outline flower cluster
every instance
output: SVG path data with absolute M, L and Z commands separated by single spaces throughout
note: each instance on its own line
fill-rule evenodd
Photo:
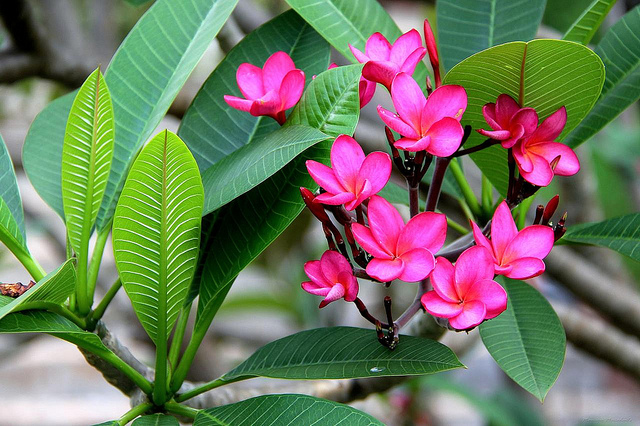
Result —
M 507 307 L 507 294 L 495 278 L 502 275 L 512 279 L 524 280 L 540 275 L 546 269 L 543 260 L 563 233 L 566 214 L 553 228 L 550 219 L 559 203 L 556 196 L 546 208 L 538 206 L 534 224 L 519 231 L 510 210 L 542 186 L 548 185 L 554 175 L 573 175 L 580 169 L 578 159 L 570 148 L 555 141 L 564 128 L 567 118 L 566 108 L 562 107 L 539 123 L 538 113 L 533 108 L 523 107 L 505 93 L 481 109 L 490 129 L 477 129 L 488 141 L 475 147 L 461 149 L 473 129 L 461 124 L 467 105 L 467 94 L 462 86 L 441 84 L 437 46 L 429 23 L 425 19 L 424 32 L 426 49 L 419 34 L 414 28 L 391 43 L 379 32 L 367 39 L 364 52 L 349 44 L 356 61 L 364 64 L 359 86 L 361 108 L 370 102 L 379 83 L 389 92 L 395 112 L 377 105 L 377 112 L 384 124 L 392 155 L 382 152 L 365 153 L 359 143 L 350 135 L 339 135 L 331 146 L 330 165 L 311 160 L 306 162 L 307 171 L 320 188 L 316 193 L 301 187 L 302 197 L 308 208 L 321 223 L 329 248 L 318 260 L 307 262 L 303 268 L 310 280 L 302 283 L 304 291 L 323 297 L 320 308 L 340 299 L 354 303 L 362 315 L 376 326 L 380 342 L 393 349 L 398 340 L 398 331 L 421 307 L 430 314 L 443 319 L 448 327 L 458 330 L 468 330 L 502 313 Z M 447 216 L 435 211 L 446 167 L 456 158 L 499 143 L 508 152 L 511 175 L 506 199 L 498 205 L 492 217 L 478 217 L 486 224 L 482 227 L 472 220 L 469 243 L 454 242 L 449 248 L 443 248 L 447 235 Z M 252 114 L 271 116 L 281 124 L 286 121 L 285 112 L 300 100 L 306 78 L 285 52 L 277 52 L 268 59 L 262 68 L 249 64 L 242 64 L 237 72 L 238 85 L 245 99 L 225 95 L 228 105 Z M 391 313 L 391 298 L 385 298 L 386 324 L 372 316 L 358 297 L 358 277 L 388 285 L 397 280 L 419 284 L 415 302 L 394 322 Z M 392 204 L 380 195 L 391 177 L 393 163 L 409 186 L 410 217 L 406 220 Z M 436 88 L 428 77 L 425 83 L 426 94 L 411 75 L 426 54 L 430 60 Z M 435 156 L 436 164 L 424 211 L 419 206 L 420 183 Z

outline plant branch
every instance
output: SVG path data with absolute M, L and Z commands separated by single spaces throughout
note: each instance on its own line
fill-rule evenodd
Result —
M 445 173 L 448 166 L 451 161 L 451 158 L 442 157 L 438 157 L 436 161 L 434 173 L 428 193 L 427 198 L 426 207 L 425 211 L 431 212 L 435 211 L 440 195 Z
M 126 425 L 133 420 L 146 412 L 152 407 L 152 403 L 144 403 L 137 405 L 122 416 L 117 422 L 118 425 L 122 426 Z

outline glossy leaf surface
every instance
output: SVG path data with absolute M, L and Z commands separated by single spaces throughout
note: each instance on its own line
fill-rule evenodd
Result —
M 564 241 L 582 244 L 589 244 L 603 246 L 619 252 L 637 261 L 640 261 L 640 213 L 635 213 L 595 223 L 585 223 L 569 227 L 566 233 L 562 239 Z
M 17 184 L 16 176 L 12 160 L 2 137 L 0 135 L 0 197 L 5 203 L 15 222 L 22 240 L 26 240 L 26 236 L 24 222 L 24 215 L 21 197 Z
M 569 41 L 573 41 L 584 45 L 588 44 L 596 33 L 598 29 L 617 0 L 594 0 L 589 6 L 578 18 L 564 35 L 562 39 Z

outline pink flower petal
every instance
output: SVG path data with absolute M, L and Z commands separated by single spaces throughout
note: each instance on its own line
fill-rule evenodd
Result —
M 331 285 L 331 283 L 328 283 L 325 277 L 322 272 L 320 265 L 320 261 L 318 259 L 313 261 L 309 261 L 304 264 L 304 270 L 306 274 L 313 283 L 317 286 L 326 287 Z
M 265 92 L 274 91 L 279 91 L 282 81 L 288 72 L 295 69 L 294 63 L 288 54 L 282 51 L 280 51 L 271 55 L 264 64 L 263 71 L 263 83 Z
M 330 155 L 332 167 L 336 177 L 343 187 L 350 192 L 356 193 L 356 184 L 359 170 L 365 158 L 364 152 L 356 140 L 349 136 L 345 135 L 340 135 L 335 141 L 331 149 Z
M 370 229 L 360 224 L 354 223 L 352 226 L 352 231 L 355 239 L 362 248 L 374 257 L 382 259 L 392 259 L 394 256 L 378 243 L 371 232 Z
M 422 129 L 425 131 L 430 128 L 432 124 L 440 120 L 445 117 L 452 117 L 460 121 L 467 106 L 467 95 L 465 90 L 462 86 L 454 85 L 443 85 L 438 88 L 428 97 L 426 105 L 422 113 Z
M 511 132 L 508 130 L 501 130 L 489 131 L 482 129 L 478 129 L 478 133 L 482 134 L 482 135 L 495 140 L 499 140 L 501 141 L 509 139 L 511 136 Z
M 427 150 L 431 143 L 431 137 L 428 135 L 420 139 L 413 139 L 408 137 L 399 139 L 393 144 L 397 148 L 412 152 L 416 152 L 424 150 Z
M 261 68 L 248 63 L 243 63 L 237 68 L 236 77 L 240 91 L 248 100 L 260 99 L 265 93 L 263 85 L 263 72 Z
M 379 105 L 377 108 L 378 113 L 383 122 L 393 130 L 405 137 L 415 139 L 419 138 L 419 135 L 415 129 L 405 122 L 397 115 Z
M 525 228 L 516 235 L 508 244 L 503 254 L 501 263 L 505 264 L 512 263 L 513 260 L 526 257 L 532 257 L 542 259 L 548 255 L 553 247 L 554 241 L 554 232 L 550 227 L 541 225 L 533 225 Z
M 372 61 L 367 62 L 363 68 L 362 75 L 368 80 L 383 84 L 390 92 L 391 89 L 392 81 L 399 71 L 399 67 L 391 61 Z
M 320 266 L 324 276 L 328 282 L 334 284 L 340 281 L 338 276 L 342 272 L 346 272 L 350 273 L 352 272 L 350 264 L 343 255 L 335 251 L 328 250 L 323 253 L 320 262 Z
M 365 179 L 369 181 L 371 185 L 371 194 L 377 194 L 387 183 L 391 173 L 391 160 L 388 154 L 383 152 L 373 152 L 366 157 L 361 166 L 358 172 L 358 183 Z
M 322 296 L 326 296 L 329 292 L 331 289 L 331 287 L 322 287 L 317 285 L 317 284 L 310 281 L 305 281 L 307 282 L 302 282 L 301 287 L 307 292 L 313 295 Z
M 224 99 L 227 104 L 233 108 L 243 111 L 249 112 L 254 101 L 248 100 L 233 96 L 229 95 L 224 95 Z
M 404 263 L 404 269 L 402 273 L 399 277 L 400 280 L 407 282 L 416 282 L 425 279 L 433 270 L 435 266 L 435 262 L 433 254 L 428 250 L 424 248 L 416 248 L 405 253 L 400 256 Z
M 445 318 L 449 318 L 457 316 L 462 312 L 463 306 L 457 302 L 453 303 L 442 299 L 435 291 L 430 291 L 421 296 L 421 302 L 427 312 L 437 317 Z
M 493 130 L 500 130 L 503 128 L 496 122 L 495 103 L 487 103 L 482 108 L 482 112 L 485 120 Z
M 380 33 L 376 32 L 370 36 L 366 43 L 365 50 L 366 55 L 373 61 L 385 61 L 389 60 L 390 54 L 392 47 L 386 38 Z
M 275 117 L 278 112 L 282 111 L 282 102 L 279 95 L 276 91 L 268 91 L 263 97 L 259 99 L 254 101 L 249 111 L 251 115 L 257 116 L 261 116 L 263 115 Z
M 358 194 L 356 199 L 350 202 L 345 204 L 345 209 L 349 211 L 353 210 L 364 201 L 372 195 L 372 190 L 370 181 L 366 179 L 362 183 L 362 185 L 358 187 L 357 192 Z
M 376 279 L 383 282 L 388 282 L 398 278 L 404 270 L 404 263 L 402 259 L 398 258 L 391 260 L 373 258 L 368 264 L 366 268 L 367 274 Z
M 362 77 L 359 84 L 359 88 L 360 108 L 362 108 L 368 104 L 374 96 L 376 89 L 376 83 L 368 80 Z
M 485 247 L 493 256 L 493 247 L 491 243 L 487 237 L 482 233 L 482 229 L 478 227 L 477 223 L 470 221 L 475 242 L 479 246 Z
M 519 124 L 523 127 L 525 135 L 529 135 L 533 133 L 536 129 L 538 124 L 538 116 L 536 111 L 532 108 L 521 108 L 511 119 L 511 126 L 515 123 Z
M 456 262 L 454 275 L 458 294 L 463 299 L 465 299 L 467 291 L 475 282 L 489 279 L 490 281 L 494 276 L 494 260 L 491 254 L 486 248 L 479 246 L 473 246 L 462 253 Z
M 413 29 L 397 38 L 391 48 L 389 60 L 401 66 L 409 56 L 411 54 L 417 49 L 422 47 L 422 40 L 420 34 L 416 29 Z
M 458 315 L 449 319 L 449 324 L 454 328 L 460 330 L 465 330 L 477 326 L 485 319 L 486 313 L 486 308 L 483 302 L 479 301 L 471 301 L 469 302 L 464 302 L 462 312 Z
M 365 63 L 369 61 L 370 60 L 368 56 L 367 56 L 359 50 L 350 44 L 349 43 L 349 47 L 356 60 L 360 63 Z
M 560 135 L 567 121 L 567 115 L 566 108 L 563 106 L 544 120 L 540 125 L 533 133 L 531 137 L 532 141 L 553 141 Z
M 496 103 L 496 122 L 504 129 L 508 129 L 510 122 L 512 118 L 521 108 L 515 100 L 510 96 L 506 94 L 502 94 L 498 96 Z
M 513 147 L 517 142 L 517 141 L 521 139 L 525 133 L 524 127 L 520 124 L 516 123 L 512 123 L 509 133 L 509 138 L 503 140 L 501 144 L 503 148 L 507 149 Z
M 456 119 L 450 117 L 446 117 L 434 123 L 428 130 L 427 134 L 431 139 L 429 145 L 425 149 L 432 154 L 441 157 L 446 157 L 451 155 L 457 151 L 461 143 L 464 131 L 461 125 Z
M 458 303 L 461 299 L 458 293 L 455 285 L 454 268 L 450 261 L 443 257 L 438 257 L 436 260 L 436 264 L 430 278 L 432 285 L 437 294 L 444 300 L 453 303 Z
M 304 72 L 300 70 L 293 70 L 288 72 L 282 81 L 282 83 L 279 89 L 279 94 L 282 101 L 284 110 L 288 109 L 294 106 L 300 99 L 304 90 L 305 78 Z
M 418 63 L 423 59 L 426 54 L 427 50 L 423 47 L 419 47 L 412 52 L 401 65 L 399 71 L 404 72 L 410 75 L 412 75 Z
M 314 202 L 329 205 L 340 205 L 348 203 L 356 199 L 355 193 L 347 192 L 343 192 L 335 194 L 327 192 L 319 195 L 315 197 Z
M 543 157 L 529 151 L 528 156 L 531 162 L 531 171 L 526 171 L 519 167 L 520 172 L 524 179 L 532 184 L 543 187 L 549 185 L 554 175 L 554 173 L 550 166 L 548 161 Z
M 511 270 L 503 274 L 506 276 L 513 279 L 523 280 L 535 277 L 541 274 L 545 271 L 545 264 L 541 259 L 530 257 L 526 257 L 512 260 L 508 266 L 510 266 Z
M 309 160 L 305 163 L 309 173 L 316 183 L 331 194 L 337 194 L 347 192 L 346 190 L 338 180 L 335 175 L 333 169 L 325 165 L 313 160 Z
M 345 291 L 344 287 L 340 284 L 335 284 L 331 289 L 325 298 L 320 304 L 319 308 L 322 308 L 328 304 L 343 297 L 345 293 Z
M 414 129 L 421 129 L 421 119 L 422 111 L 427 101 L 419 86 L 411 76 L 405 73 L 399 73 L 394 79 L 392 84 L 391 95 L 394 106 L 398 114 L 404 122 L 408 124 Z
M 465 304 L 473 300 L 481 301 L 485 305 L 486 311 L 485 318 L 490 319 L 495 317 L 507 309 L 507 294 L 500 284 L 492 280 L 483 280 L 475 283 L 469 290 L 465 298 Z
M 560 159 L 554 170 L 554 175 L 569 176 L 576 174 L 580 169 L 580 163 L 574 151 L 569 147 L 561 143 L 553 142 L 544 142 L 529 146 L 527 147 L 529 151 L 545 158 L 548 163 L 551 163 L 556 157 L 560 156 Z
M 344 297 L 346 302 L 351 302 L 355 300 L 358 294 L 359 289 L 357 280 L 355 276 L 350 272 L 343 271 L 339 275 L 339 281 L 345 289 L 345 293 Z
M 444 214 L 429 212 L 423 212 L 411 218 L 405 226 L 400 235 L 398 240 L 396 252 L 400 255 L 416 248 L 424 248 L 428 250 L 432 253 L 436 253 L 444 244 L 446 237 L 447 226 L 446 217 Z
M 510 242 L 515 238 L 518 233 L 518 230 L 510 210 L 505 201 L 504 201 L 499 204 L 494 214 L 491 225 L 491 241 L 495 257 L 501 264 L 506 249 Z
M 518 141 L 513 147 L 512 153 L 520 171 L 523 172 L 529 172 L 533 171 L 533 162 L 530 154 L 527 150 L 525 143 L 525 141 Z
M 404 222 L 401 216 L 395 208 L 386 200 L 379 196 L 375 195 L 371 197 L 368 206 L 368 213 L 369 223 L 372 234 L 380 246 L 390 253 L 395 254 L 398 239 L 404 226 Z

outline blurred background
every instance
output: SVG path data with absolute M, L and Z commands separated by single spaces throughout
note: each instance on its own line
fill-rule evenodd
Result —
M 558 246 L 547 260 L 548 272 L 530 282 L 549 299 L 564 323 L 569 341 L 564 369 L 543 404 L 519 388 L 498 368 L 483 346 L 477 333 L 447 333 L 444 338 L 469 369 L 403 381 L 388 391 L 352 403 L 390 425 L 509 425 L 640 424 L 640 341 L 607 321 L 606 314 L 598 311 L 598 300 L 585 303 L 578 280 L 590 280 L 589 284 L 608 288 L 608 292 L 637 298 L 640 290 L 640 264 L 606 249 Z M 0 131 L 12 155 L 24 204 L 30 249 L 47 271 L 64 261 L 64 229 L 61 219 L 45 205 L 31 186 L 21 167 L 21 147 L 32 120 L 51 100 L 79 86 L 98 63 L 105 67 L 123 38 L 152 2 L 141 0 L 18 0 L 0 2 Z M 201 348 L 189 378 L 200 382 L 218 377 L 267 342 L 306 328 L 334 325 L 368 326 L 353 306 L 338 302 L 318 311 L 319 299 L 300 290 L 305 260 L 317 259 L 326 248 L 320 225 L 305 211 L 236 281 Z M 86 425 L 116 418 L 129 409 L 129 399 L 108 384 L 84 359 L 74 346 L 49 336 L 33 335 L 0 335 L 0 425 Z M 637 211 L 640 203 L 640 115 L 636 103 L 578 151 L 583 168 L 577 177 L 560 179 L 537 194 L 534 206 L 560 193 L 560 212 L 569 211 L 568 225 L 599 220 Z M 283 0 L 240 0 L 237 8 L 180 93 L 160 127 L 176 131 L 181 118 L 199 88 L 221 58 L 244 35 L 287 8 Z M 104 318 L 113 333 L 141 360 L 153 364 L 153 348 L 137 320 L 123 291 L 119 293 Z M 548 0 L 539 37 L 559 38 L 592 0 Z M 379 89 L 374 100 L 364 110 L 355 136 L 367 151 L 387 149 L 382 124 L 375 111 L 376 104 L 390 104 L 387 92 Z M 435 5 L 428 1 L 381 1 L 403 31 L 421 27 L 425 16 L 435 25 Z M 397 315 L 410 303 L 415 292 L 414 284 L 397 285 L 387 290 L 368 282 L 361 282 L 361 296 L 376 316 L 383 316 L 382 296 L 392 294 Z M 0 282 L 29 281 L 22 267 L 3 246 L 0 250 Z M 108 247 L 99 280 L 99 292 L 103 293 L 116 276 L 112 253 Z M 236 387 L 267 388 L 272 392 L 296 389 L 300 385 L 253 379 Z M 620 0 L 613 8 L 599 34 L 640 1 Z M 479 196 L 480 174 L 469 160 L 463 166 Z M 441 208 L 446 214 L 460 215 L 458 202 L 444 195 Z M 595 272 L 586 277 L 569 273 L 566 264 L 587 268 L 595 266 Z M 342 65 L 346 60 L 335 53 L 335 61 Z

